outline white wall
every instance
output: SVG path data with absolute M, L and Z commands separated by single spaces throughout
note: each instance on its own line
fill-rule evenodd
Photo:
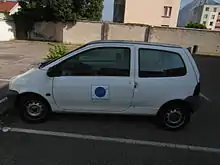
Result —
M 15 25 L 13 21 L 0 20 L 0 41 L 7 41 L 15 39 Z

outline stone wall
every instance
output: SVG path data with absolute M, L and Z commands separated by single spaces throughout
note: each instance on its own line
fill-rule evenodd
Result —
M 100 40 L 101 38 L 101 32 L 102 24 L 99 22 L 92 22 L 94 23 L 88 22 L 78 22 L 74 25 L 70 23 L 66 25 L 63 29 L 63 42 L 68 43 L 74 43 L 78 44 L 85 43 L 95 40 Z
M 220 32 L 216 31 L 202 30 L 189 29 L 181 28 L 174 28 L 156 27 L 152 27 L 149 32 L 148 41 L 151 42 L 167 43 L 181 45 L 187 47 L 191 47 L 194 45 L 198 45 L 198 53 L 203 54 L 219 54 L 220 52 Z
M 107 35 L 109 40 L 128 40 L 141 41 L 145 41 L 146 35 L 148 28 L 148 26 L 144 25 L 135 25 L 135 26 L 131 24 L 111 24 L 113 23 L 109 24 L 109 28 L 108 35 Z
M 29 32 L 29 39 L 35 40 L 52 41 L 56 41 L 63 42 L 63 34 L 64 24 L 60 23 L 46 22 L 37 22 L 39 23 L 35 23 L 33 27 L 31 32 Z
M 187 47 L 191 47 L 198 44 L 198 54 L 220 54 L 220 32 L 216 31 L 202 30 L 179 28 L 153 27 L 145 25 L 135 24 L 122 24 L 116 23 L 79 21 L 75 24 L 71 23 L 66 24 L 60 23 L 44 22 L 40 22 L 35 24 L 32 31 L 29 34 L 29 39 L 36 40 L 57 41 L 67 43 L 79 44 L 83 44 L 95 40 L 99 40 L 103 39 L 107 40 L 124 40 L 145 41 L 154 42 L 175 44 L 180 45 Z

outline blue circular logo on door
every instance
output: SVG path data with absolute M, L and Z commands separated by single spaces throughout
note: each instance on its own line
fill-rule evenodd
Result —
M 104 97 L 106 95 L 106 91 L 105 88 L 101 87 L 97 87 L 95 90 L 95 95 L 98 97 Z

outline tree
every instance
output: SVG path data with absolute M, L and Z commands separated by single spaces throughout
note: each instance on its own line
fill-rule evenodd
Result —
M 189 23 L 184 27 L 189 28 L 202 29 L 207 29 L 205 25 L 198 23 L 194 22 L 196 23 L 191 22 Z
M 103 3 L 104 0 L 19 0 L 19 5 L 20 3 L 21 8 L 18 13 L 14 15 L 16 19 L 23 18 L 24 20 L 33 22 L 40 21 L 55 21 L 53 22 L 61 21 L 63 22 L 76 21 L 76 19 L 84 19 L 92 21 L 100 21 L 101 17 L 102 17 Z
M 104 0 L 80 0 L 81 4 L 77 6 L 80 6 L 81 7 L 81 11 L 80 9 L 78 15 L 77 13 L 77 18 L 80 19 L 88 19 L 94 21 L 100 21 L 102 17 L 102 11 L 104 6 L 103 3 Z

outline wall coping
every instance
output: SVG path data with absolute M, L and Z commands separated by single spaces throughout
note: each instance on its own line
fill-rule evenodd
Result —
M 192 31 L 205 32 L 213 32 L 220 33 L 220 31 L 217 31 L 205 29 L 196 29 L 192 28 L 178 27 L 166 27 L 154 26 L 150 26 L 153 28 L 163 29 L 167 29 L 182 30 Z
M 180 30 L 184 31 L 185 30 L 190 31 L 207 32 L 216 33 L 220 33 L 220 31 L 211 30 L 205 29 L 196 29 L 192 28 L 178 27 L 168 27 L 154 26 L 145 24 L 131 23 L 121 23 L 106 21 L 93 21 L 83 20 L 79 20 L 75 23 L 77 24 L 77 22 L 86 23 L 91 23 L 102 24 L 106 23 L 112 25 L 117 25 L 128 26 L 145 27 L 155 28 L 162 29 L 169 29 Z M 46 22 L 48 23 L 49 22 L 56 24 L 62 23 L 63 22 L 61 22 L 45 21 L 40 21 L 35 23 Z M 74 24 L 74 22 L 66 22 L 68 23 L 63 23 L 64 24 Z

